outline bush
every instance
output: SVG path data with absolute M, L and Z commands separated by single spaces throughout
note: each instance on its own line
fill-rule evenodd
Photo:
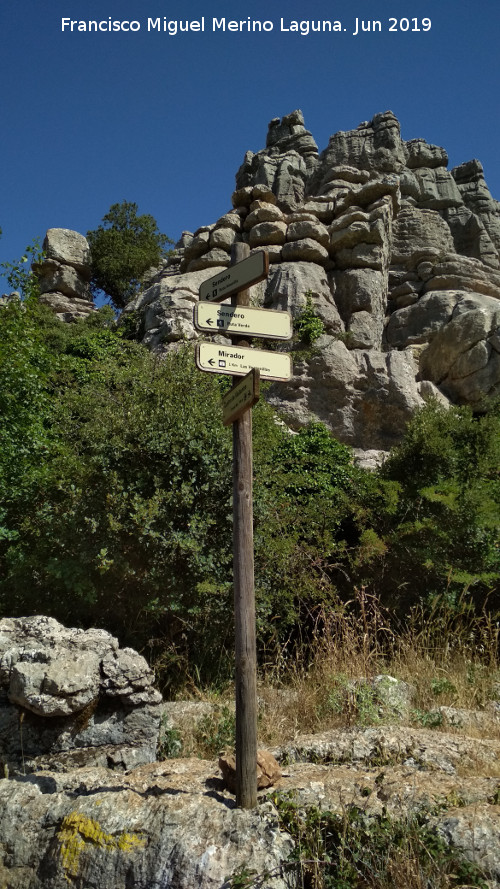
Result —
M 159 231 L 155 219 L 149 214 L 138 215 L 138 204 L 123 201 L 112 205 L 97 229 L 86 233 L 91 248 L 92 262 L 91 288 L 93 292 L 104 291 L 109 297 L 116 308 L 121 309 L 133 298 L 140 288 L 142 279 L 147 270 L 158 265 L 161 260 L 166 254 L 166 247 L 173 242 Z
M 499 592 L 500 552 L 500 415 L 497 405 L 492 404 L 489 412 L 477 417 L 466 407 L 444 408 L 432 402 L 417 413 L 408 427 L 403 442 L 391 455 L 380 475 L 398 485 L 398 504 L 391 514 L 381 512 L 378 524 L 387 545 L 379 580 L 392 600 L 402 602 L 404 610 L 420 598 L 446 592 L 451 601 L 457 601 L 464 589 L 469 589 L 481 606 L 488 594 Z M 489 600 L 498 606 L 498 598 Z

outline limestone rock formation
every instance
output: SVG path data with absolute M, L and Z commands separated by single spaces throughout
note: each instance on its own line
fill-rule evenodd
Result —
M 369 687 L 378 712 L 375 726 L 339 728 L 314 735 L 299 735 L 272 751 L 258 751 L 257 770 L 260 790 L 255 810 L 238 810 L 230 788 L 235 758 L 221 758 L 222 780 L 215 761 L 181 758 L 154 761 L 161 697 L 152 689 L 152 673 L 144 659 L 130 649 L 120 649 L 115 639 L 103 630 L 69 630 L 51 618 L 33 617 L 0 620 L 0 885 L 14 889 L 62 889 L 68 885 L 108 889 L 131 885 L 138 889 L 228 889 L 235 874 L 252 873 L 269 889 L 289 889 L 302 885 L 300 859 L 303 854 L 283 827 L 270 788 L 304 812 L 310 807 L 344 816 L 351 811 L 362 812 L 367 824 L 374 818 L 410 820 L 417 815 L 463 858 L 481 867 L 491 887 L 500 885 L 498 741 L 499 703 L 493 700 L 480 712 L 441 707 L 437 713 L 445 731 L 434 732 L 411 725 L 415 688 L 388 675 L 353 680 L 351 688 Z M 165 711 L 170 718 L 192 718 L 195 702 L 180 702 Z
M 62 321 L 71 321 L 85 317 L 95 310 L 89 287 L 91 275 L 91 261 L 89 245 L 84 236 L 71 230 L 54 228 L 48 230 L 43 243 L 44 259 L 32 267 L 38 278 L 42 302 L 50 306 Z
M 266 791 L 259 793 L 259 804 L 253 811 L 236 809 L 234 798 L 224 787 L 215 762 L 193 759 L 169 759 L 137 767 L 124 774 L 100 767 L 71 768 L 65 772 L 50 770 L 0 779 L 0 885 L 15 889 L 62 889 L 69 885 L 107 889 L 130 885 L 138 889 L 228 889 L 230 877 L 244 868 L 256 876 L 271 872 L 262 884 L 271 889 L 291 889 L 302 884 L 294 841 L 280 826 L 277 812 Z M 499 740 L 405 727 L 388 725 L 369 728 L 353 728 L 300 737 L 273 752 L 285 765 L 277 790 L 291 796 L 302 812 L 309 807 L 345 816 L 351 810 L 364 813 L 366 819 L 392 817 L 406 820 L 425 815 L 428 824 L 466 859 L 483 868 L 492 887 L 500 884 L 498 777 Z
M 500 293 L 500 204 L 490 196 L 479 161 L 471 160 L 449 171 L 447 151 L 422 139 L 402 140 L 398 119 L 388 110 L 350 132 L 335 133 L 321 154 L 299 111 L 270 122 L 265 149 L 247 153 L 237 174 L 231 209 L 214 223 L 182 235 L 174 255 L 149 288 L 128 305 L 124 313 L 137 313 L 144 343 L 162 352 L 181 339 L 196 339 L 190 312 L 201 282 L 229 265 L 232 245 L 241 241 L 268 253 L 271 265 L 268 281 L 253 288 L 253 302 L 270 308 L 287 309 L 297 318 L 309 298 L 326 331 L 307 360 L 297 360 L 292 381 L 272 386 L 269 397 L 295 427 L 317 417 L 327 424 L 341 441 L 365 450 L 389 448 L 401 438 L 405 422 L 429 395 L 478 407 L 483 398 L 500 392 L 499 320 L 496 308 Z
M 104 630 L 81 630 L 65 628 L 54 619 L 41 616 L 0 620 L 0 761 L 10 774 L 29 771 L 42 767 L 61 768 L 72 763 L 80 765 L 94 764 L 121 768 L 155 760 L 159 727 L 161 695 L 153 687 L 153 674 L 144 658 L 131 649 L 120 649 L 116 639 Z

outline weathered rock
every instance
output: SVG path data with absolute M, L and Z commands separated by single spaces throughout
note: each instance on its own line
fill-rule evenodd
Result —
M 316 173 L 313 179 L 311 193 L 324 194 L 324 184 L 329 181 L 329 171 L 332 167 L 345 166 L 372 172 L 399 172 L 405 167 L 405 156 L 404 145 L 401 139 L 399 123 L 391 111 L 378 114 L 371 121 L 360 124 L 356 130 L 337 133 L 330 137 L 328 148 L 320 155 Z
M 282 776 L 282 773 L 278 763 L 273 755 L 268 750 L 258 750 L 256 765 L 257 790 L 266 789 L 278 783 Z M 236 757 L 232 754 L 227 754 L 219 757 L 219 767 L 221 771 L 225 787 L 233 793 L 236 793 Z
M 197 258 L 191 260 L 188 265 L 186 271 L 191 272 L 199 271 L 205 269 L 215 269 L 220 266 L 229 265 L 230 263 L 230 256 L 228 252 L 218 247 L 214 247 Z M 216 273 L 213 270 L 212 274 Z
M 238 240 L 239 240 L 237 231 L 234 228 L 228 227 L 226 228 L 215 228 L 210 234 L 209 244 L 211 248 L 219 248 L 230 254 L 232 245 Z
M 462 295 L 459 291 L 449 290 L 431 291 L 422 296 L 416 303 L 396 311 L 391 315 L 385 330 L 385 339 L 391 348 L 407 348 L 410 344 L 428 342 L 451 318 L 456 305 Z
M 250 208 L 251 212 L 246 217 L 243 226 L 245 231 L 249 231 L 253 226 L 264 222 L 283 221 L 284 215 L 282 211 L 274 204 L 261 201 L 253 202 Z
M 391 258 L 391 265 L 396 266 L 400 265 L 408 269 L 413 269 L 424 260 L 428 258 L 433 262 L 440 256 L 453 251 L 453 241 L 449 228 L 439 214 L 432 211 L 419 208 L 404 206 L 393 223 L 392 231 L 393 239 Z
M 405 143 L 406 157 L 406 166 L 410 169 L 414 169 L 422 167 L 430 168 L 439 167 L 446 167 L 448 163 L 448 156 L 446 151 L 441 147 L 429 144 L 423 139 L 413 139 Z
M 0 620 L 0 759 L 10 770 L 21 769 L 30 771 L 43 764 L 61 768 L 65 762 L 115 764 L 148 762 L 154 760 L 158 735 L 161 696 L 153 687 L 153 674 L 144 659 L 131 649 L 119 649 L 117 640 L 104 631 L 67 629 L 51 618 L 34 617 Z
M 54 292 L 60 292 L 71 298 L 74 297 L 81 300 L 89 299 L 89 291 L 88 284 L 72 266 L 64 265 L 51 259 L 46 259 L 36 267 L 40 291 L 42 294 Z
M 107 889 L 131 885 L 138 889 L 169 886 L 173 889 L 223 889 L 231 875 L 245 866 L 259 873 L 270 870 L 276 871 L 265 883 L 271 889 L 284 889 L 292 885 L 280 871 L 280 864 L 289 857 L 294 845 L 289 836 L 280 830 L 274 808 L 266 801 L 253 811 L 236 809 L 234 801 L 223 793 L 222 783 L 214 774 L 214 764 L 195 760 L 187 761 L 178 760 L 139 768 L 124 777 L 103 769 L 82 768 L 65 774 L 46 772 L 14 780 L 0 780 L 0 881 L 13 889 L 64 889 L 70 884 Z
M 43 243 L 44 257 L 39 263 L 34 263 L 32 267 L 37 277 L 42 300 L 45 304 L 50 306 L 59 318 L 64 321 L 74 321 L 87 316 L 95 310 L 89 286 L 91 275 L 91 261 L 89 245 L 86 239 L 78 233 L 67 229 L 48 229 Z
M 59 320 L 66 322 L 72 322 L 86 317 L 91 313 L 95 311 L 95 305 L 89 300 L 84 300 L 73 297 L 72 298 L 62 293 L 56 292 L 51 292 L 40 295 L 40 302 L 49 306 L 55 313 Z
M 384 323 L 387 306 L 387 277 L 384 272 L 370 269 L 350 269 L 335 273 L 335 299 L 350 336 L 348 343 L 351 348 L 381 348 Z
M 288 262 L 274 266 L 270 272 L 265 289 L 264 303 L 265 307 L 290 311 L 293 318 L 297 318 L 306 307 L 308 297 L 310 298 L 316 314 L 323 322 L 327 331 L 332 332 L 341 332 L 344 328 L 334 299 L 335 283 L 320 265 L 309 262 Z
M 317 241 L 311 238 L 305 238 L 289 241 L 282 246 L 282 258 L 284 262 L 290 262 L 294 261 L 301 262 L 326 263 L 329 257 L 328 250 Z
M 481 221 L 491 241 L 498 256 L 500 252 L 500 207 L 499 202 L 493 199 L 486 184 L 482 164 L 477 160 L 472 160 L 455 168 L 451 171 L 466 207 Z M 479 256 L 485 262 L 489 264 L 487 256 Z
M 325 423 L 337 437 L 348 444 L 364 449 L 376 448 L 386 450 L 398 441 L 402 430 L 417 408 L 423 404 L 415 379 L 415 367 L 411 351 L 383 353 L 379 351 L 348 350 L 344 343 L 332 337 L 324 336 L 317 343 L 317 353 L 308 361 L 295 365 L 293 379 L 288 383 L 273 384 L 268 399 L 282 412 L 289 423 L 296 428 L 316 419 Z
M 420 365 L 422 378 L 434 382 L 451 400 L 479 405 L 485 396 L 495 396 L 500 390 L 500 353 L 498 348 L 500 331 L 500 305 L 498 301 L 478 294 L 474 298 L 470 295 L 462 300 L 458 300 L 449 323 L 439 329 L 425 351 L 421 355 Z
M 243 199 L 242 189 L 251 185 L 264 187 L 275 196 L 280 206 L 284 209 L 292 210 L 302 202 L 304 198 L 306 181 L 309 174 L 316 167 L 318 152 L 316 144 L 310 133 L 305 129 L 303 117 L 299 110 L 281 119 L 275 118 L 269 124 L 266 149 L 256 154 L 248 151 L 236 177 L 238 201 Z
M 466 321 L 457 322 L 465 298 L 492 297 L 500 301 L 500 205 L 490 196 L 479 161 L 469 161 L 449 172 L 447 151 L 422 139 L 402 140 L 398 121 L 390 110 L 376 115 L 352 131 L 335 133 L 321 155 L 299 111 L 270 122 L 265 149 L 247 153 L 237 175 L 232 209 L 213 225 L 203 226 L 179 241 L 177 255 L 151 283 L 175 280 L 146 304 L 134 300 L 142 341 L 152 349 L 175 348 L 178 340 L 195 338 L 190 307 L 198 292 L 187 283 L 189 298 L 180 298 L 182 283 L 178 270 L 188 277 L 196 271 L 207 271 L 207 277 L 229 264 L 232 244 L 241 238 L 252 250 L 266 250 L 272 265 L 268 282 L 254 287 L 251 300 L 256 304 L 289 309 L 295 318 L 305 309 L 307 293 L 328 334 L 342 335 L 351 356 L 340 369 L 338 347 L 328 338 L 314 344 L 315 353 L 308 362 L 298 361 L 294 379 L 288 384 L 272 387 L 270 397 L 277 408 L 283 408 L 295 426 L 320 416 L 341 440 L 358 448 L 385 451 L 400 439 L 413 411 L 429 397 L 478 405 L 483 397 L 497 392 L 499 341 L 496 327 L 452 357 L 447 344 L 457 328 L 465 330 Z M 410 349 L 432 343 L 420 373 Z M 445 347 L 441 362 L 434 358 L 441 341 Z M 452 319 L 458 323 L 445 333 Z
M 171 759 L 161 762 L 145 764 L 121 774 L 105 768 L 85 767 L 64 772 L 49 770 L 0 780 L 0 881 L 11 889 L 62 889 L 69 884 L 106 889 L 132 885 L 137 889 L 168 886 L 172 889 L 223 889 L 229 885 L 229 878 L 242 870 L 263 876 L 268 889 L 288 889 L 302 885 L 294 840 L 280 828 L 276 807 L 260 792 L 258 806 L 252 811 L 238 809 L 217 772 L 216 763 L 195 759 Z M 367 819 L 392 817 L 410 824 L 413 817 L 424 818 L 458 854 L 482 867 L 494 887 L 500 880 L 498 777 L 500 741 L 393 725 L 382 725 L 372 728 L 341 729 L 297 738 L 273 751 L 277 759 L 287 763 L 277 787 L 303 811 L 310 807 L 344 816 L 353 808 Z M 392 677 L 378 677 L 377 691 Z M 411 692 L 405 688 L 402 700 L 411 702 Z M 392 701 L 396 711 L 402 701 Z
M 91 257 L 89 245 L 85 237 L 75 231 L 57 228 L 52 228 L 47 231 L 42 247 L 47 259 L 55 261 L 63 265 L 68 265 L 76 269 L 85 280 L 89 280 L 91 275 Z
M 279 220 L 258 223 L 253 226 L 249 233 L 249 238 L 248 242 L 251 248 L 269 244 L 277 244 L 281 245 L 285 243 L 286 239 L 286 232 L 287 228 L 286 223 Z
M 224 266 L 215 266 L 208 269 L 167 277 L 141 293 L 127 304 L 121 317 L 124 322 L 128 317 L 139 316 L 141 320 L 141 340 L 152 348 L 157 348 L 163 345 L 197 337 L 193 322 L 193 306 L 197 302 L 199 287 L 206 279 L 223 270 Z
M 326 248 L 329 246 L 329 233 L 327 228 L 311 215 L 311 218 L 303 218 L 297 219 L 292 217 L 293 221 L 289 223 L 287 231 L 287 241 L 297 241 L 306 238 L 316 241 Z

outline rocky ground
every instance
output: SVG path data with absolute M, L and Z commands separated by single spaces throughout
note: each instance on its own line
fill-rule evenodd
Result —
M 383 719 L 374 726 L 339 728 L 315 735 L 299 735 L 272 751 L 283 773 L 272 788 L 261 792 L 256 810 L 246 811 L 236 808 L 234 795 L 226 788 L 216 759 L 180 758 L 155 759 L 155 750 L 166 751 L 166 734 L 206 718 L 211 706 L 206 702 L 162 703 L 152 685 L 153 674 L 142 657 L 130 649 L 120 649 L 116 640 L 103 630 L 69 630 L 48 617 L 0 620 L 0 889 L 170 889 L 229 889 L 231 878 L 243 869 L 266 876 L 259 884 L 274 889 L 303 886 L 292 859 L 295 841 L 280 822 L 280 800 L 288 800 L 296 809 L 338 813 L 342 817 L 354 808 L 373 823 L 381 816 L 408 821 L 417 816 L 465 859 L 482 867 L 492 887 L 500 885 L 500 712 L 496 701 L 478 713 L 444 707 L 426 715 L 441 725 L 440 731 L 412 726 L 411 686 L 386 676 L 360 680 L 383 715 L 392 714 L 392 723 Z
M 275 889 L 297 884 L 294 869 L 279 869 L 294 847 L 291 838 L 280 829 L 277 814 L 268 790 L 259 795 L 259 807 L 253 811 L 237 810 L 233 795 L 225 789 L 216 761 L 179 758 L 145 764 L 124 773 L 91 766 L 65 771 L 45 770 L 0 780 L 0 885 L 10 889 L 58 889 L 64 887 L 158 889 L 165 887 L 223 887 L 242 866 L 260 873 L 271 870 L 275 873 L 264 884 Z M 351 729 L 298 738 L 274 751 L 282 766 L 283 775 L 276 789 L 281 793 L 291 793 L 297 804 L 342 813 L 354 805 L 369 815 L 388 814 L 396 818 L 424 812 L 443 838 L 487 871 L 492 886 L 500 885 L 500 741 L 471 735 L 395 726 Z

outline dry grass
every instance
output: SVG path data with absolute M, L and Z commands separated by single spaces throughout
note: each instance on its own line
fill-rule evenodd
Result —
M 292 739 L 295 735 L 351 725 L 390 721 L 390 713 L 379 708 L 368 684 L 359 684 L 360 679 L 370 680 L 377 675 L 386 674 L 408 683 L 414 691 L 407 722 L 434 728 L 453 729 L 444 719 L 439 720 L 439 708 L 443 706 L 466 710 L 483 711 L 500 697 L 500 674 L 498 660 L 499 625 L 495 618 L 487 612 L 477 616 L 465 600 L 452 609 L 443 602 L 436 602 L 432 609 L 415 608 L 404 628 L 397 629 L 380 607 L 377 599 L 361 588 L 351 603 L 335 611 L 318 615 L 313 654 L 306 667 L 300 657 L 287 670 L 277 685 L 275 676 L 262 678 L 258 694 L 262 703 L 259 733 L 264 743 L 276 745 Z M 500 738 L 500 725 L 492 717 L 489 737 Z M 484 736 L 484 726 L 468 725 L 467 734 Z
M 496 720 L 492 709 L 494 700 L 500 700 L 500 673 L 498 661 L 499 626 L 496 618 L 486 611 L 478 616 L 465 600 L 450 608 L 444 601 L 436 602 L 432 609 L 415 608 L 405 626 L 398 628 L 381 608 L 377 599 L 361 588 L 347 605 L 317 615 L 313 645 L 298 651 L 294 661 L 286 661 L 280 652 L 259 679 L 259 743 L 271 747 L 291 741 L 298 735 L 357 725 L 367 725 L 394 722 L 394 713 L 380 705 L 369 681 L 377 675 L 386 674 L 408 683 L 413 689 L 411 704 L 406 715 L 397 719 L 402 723 L 500 740 L 500 720 Z M 211 706 L 200 718 L 189 716 L 177 723 L 184 755 L 210 756 L 230 747 L 234 718 L 234 688 L 230 685 L 222 694 L 196 693 L 195 697 Z M 440 706 L 483 712 L 484 720 L 454 727 L 441 715 Z

